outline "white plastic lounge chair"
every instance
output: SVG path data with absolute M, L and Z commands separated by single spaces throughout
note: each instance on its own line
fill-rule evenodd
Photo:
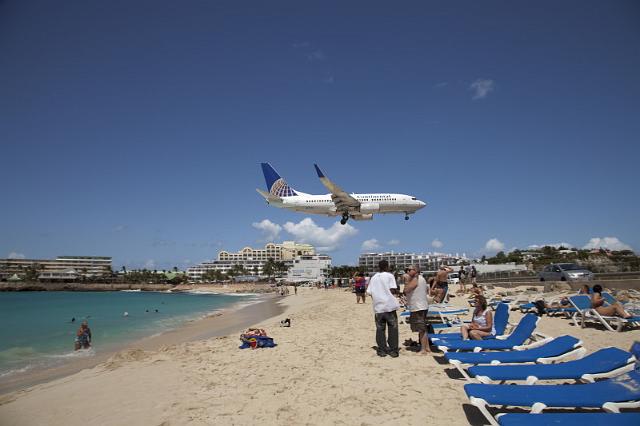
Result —
M 518 413 L 498 414 L 497 419 L 500 426 L 549 426 L 553 425 L 572 426 L 636 426 L 640 424 L 640 413 L 556 413 L 534 414 Z
M 593 382 L 597 379 L 614 377 L 632 371 L 635 367 L 635 356 L 618 348 L 608 347 L 597 351 L 582 358 L 576 360 L 554 364 L 535 364 L 474 366 L 469 368 L 469 375 L 475 377 L 480 383 L 488 383 L 510 381 L 526 381 L 526 384 L 533 384 L 540 380 L 572 380 L 586 382 Z
M 444 352 L 451 351 L 469 351 L 478 352 L 484 350 L 509 350 L 521 347 L 529 340 L 534 341 L 539 337 L 547 337 L 535 331 L 536 326 L 539 319 L 535 314 L 526 314 L 520 321 L 511 334 L 504 336 L 499 336 L 498 338 L 489 340 L 439 340 L 437 343 L 437 348 Z
M 471 365 L 488 364 L 494 366 L 505 364 L 521 364 L 530 363 L 549 364 L 569 358 L 581 359 L 587 351 L 582 347 L 582 342 L 574 337 L 570 336 L 560 336 L 540 344 L 532 345 L 525 349 L 521 350 L 494 352 L 489 351 L 476 353 L 464 352 L 449 352 L 445 354 L 445 359 L 456 368 L 466 379 L 470 380 L 472 375 L 481 373 L 471 373 L 471 367 L 468 374 L 465 370 L 466 365 Z M 480 370 L 484 375 L 488 374 Z
M 587 408 L 600 409 L 613 413 L 619 413 L 621 409 L 627 409 L 640 408 L 640 370 L 634 370 L 623 375 L 593 383 L 569 385 L 504 385 L 482 384 L 465 384 L 464 389 L 472 404 L 478 408 L 492 425 L 499 425 L 489 411 L 488 406 L 500 406 L 531 407 L 530 413 L 535 414 L 540 413 L 547 408 Z
M 569 296 L 570 303 L 576 308 L 577 312 L 572 318 L 575 324 L 584 327 L 587 320 L 588 321 L 598 323 L 603 325 L 607 329 L 611 331 L 622 331 L 625 325 L 632 324 L 640 322 L 640 317 L 623 318 L 615 316 L 604 316 L 597 312 L 592 306 L 590 297 L 585 295 Z M 581 322 L 577 322 L 579 318 Z
M 500 304 L 497 308 L 494 317 L 494 324 L 496 332 L 495 336 L 487 336 L 484 340 L 495 338 L 504 334 L 508 325 L 509 311 L 509 306 L 506 304 Z M 454 333 L 443 333 L 429 334 L 428 337 L 433 342 L 440 340 L 461 340 L 462 336 L 460 332 L 456 332 Z M 458 328 L 463 324 L 459 324 Z

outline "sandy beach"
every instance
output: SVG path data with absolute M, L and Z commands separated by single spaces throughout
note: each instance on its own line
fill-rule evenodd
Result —
M 468 403 L 463 390 L 464 382 L 437 360 L 442 356 L 422 356 L 402 349 L 399 358 L 379 358 L 373 349 L 375 331 L 371 303 L 356 305 L 354 295 L 341 289 L 320 290 L 301 287 L 298 292 L 278 300 L 285 311 L 255 325 L 266 329 L 279 346 L 269 349 L 239 350 L 238 329 L 225 335 L 184 343 L 176 342 L 156 348 L 140 347 L 121 352 L 96 366 L 69 376 L 0 397 L 0 425 L 119 425 L 244 424 L 250 422 L 293 425 L 304 424 L 409 424 L 483 424 L 482 416 Z M 634 340 L 640 340 L 640 329 L 616 333 L 590 327 L 581 330 L 566 319 L 543 317 L 539 324 L 540 332 L 553 336 L 571 334 L 581 339 L 589 352 L 610 345 L 628 349 Z M 407 324 L 400 324 L 400 342 L 417 335 L 411 333 Z M 292 328 L 279 328 L 279 321 L 286 317 L 292 320 Z M 512 311 L 510 321 L 517 321 L 522 314 Z M 452 303 L 464 304 L 459 296 Z

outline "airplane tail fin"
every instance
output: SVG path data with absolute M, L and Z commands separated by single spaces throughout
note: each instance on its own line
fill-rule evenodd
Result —
M 286 182 L 273 168 L 269 163 L 261 163 L 262 169 L 265 179 L 266 185 L 270 195 L 277 197 L 287 197 L 294 196 L 298 195 Z

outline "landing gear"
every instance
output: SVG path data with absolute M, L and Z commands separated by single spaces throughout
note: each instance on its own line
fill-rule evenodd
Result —
M 405 214 L 405 218 L 403 219 L 408 220 L 409 220 L 409 216 L 406 212 Z
M 349 217 L 348 213 L 343 213 L 342 218 L 340 221 L 341 225 L 345 225 L 347 222 L 349 218 Z

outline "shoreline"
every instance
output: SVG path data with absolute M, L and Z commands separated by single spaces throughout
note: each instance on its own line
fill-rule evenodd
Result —
M 186 284 L 172 285 L 174 284 L 114 283 L 91 283 L 71 282 L 51 283 L 29 282 L 20 282 L 14 283 L 4 282 L 0 282 L 0 292 L 45 292 L 49 291 L 92 292 L 129 291 L 170 292 L 175 292 L 208 291 L 220 293 L 268 293 L 275 292 L 275 287 L 270 287 L 273 285 L 267 282 L 245 283 Z
M 206 315 L 205 317 L 188 321 L 176 328 L 129 342 L 106 347 L 104 351 L 94 355 L 75 359 L 57 366 L 29 371 L 14 376 L 4 377 L 0 383 L 0 406 L 4 398 L 12 393 L 23 392 L 33 386 L 44 384 L 76 374 L 86 369 L 90 369 L 109 361 L 113 357 L 119 354 L 140 351 L 157 351 L 167 347 L 200 340 L 223 336 L 240 331 L 250 326 L 281 314 L 285 309 L 279 304 L 283 299 L 267 294 L 257 294 L 261 299 L 256 302 L 241 306 L 244 302 L 239 302 L 218 312 Z

